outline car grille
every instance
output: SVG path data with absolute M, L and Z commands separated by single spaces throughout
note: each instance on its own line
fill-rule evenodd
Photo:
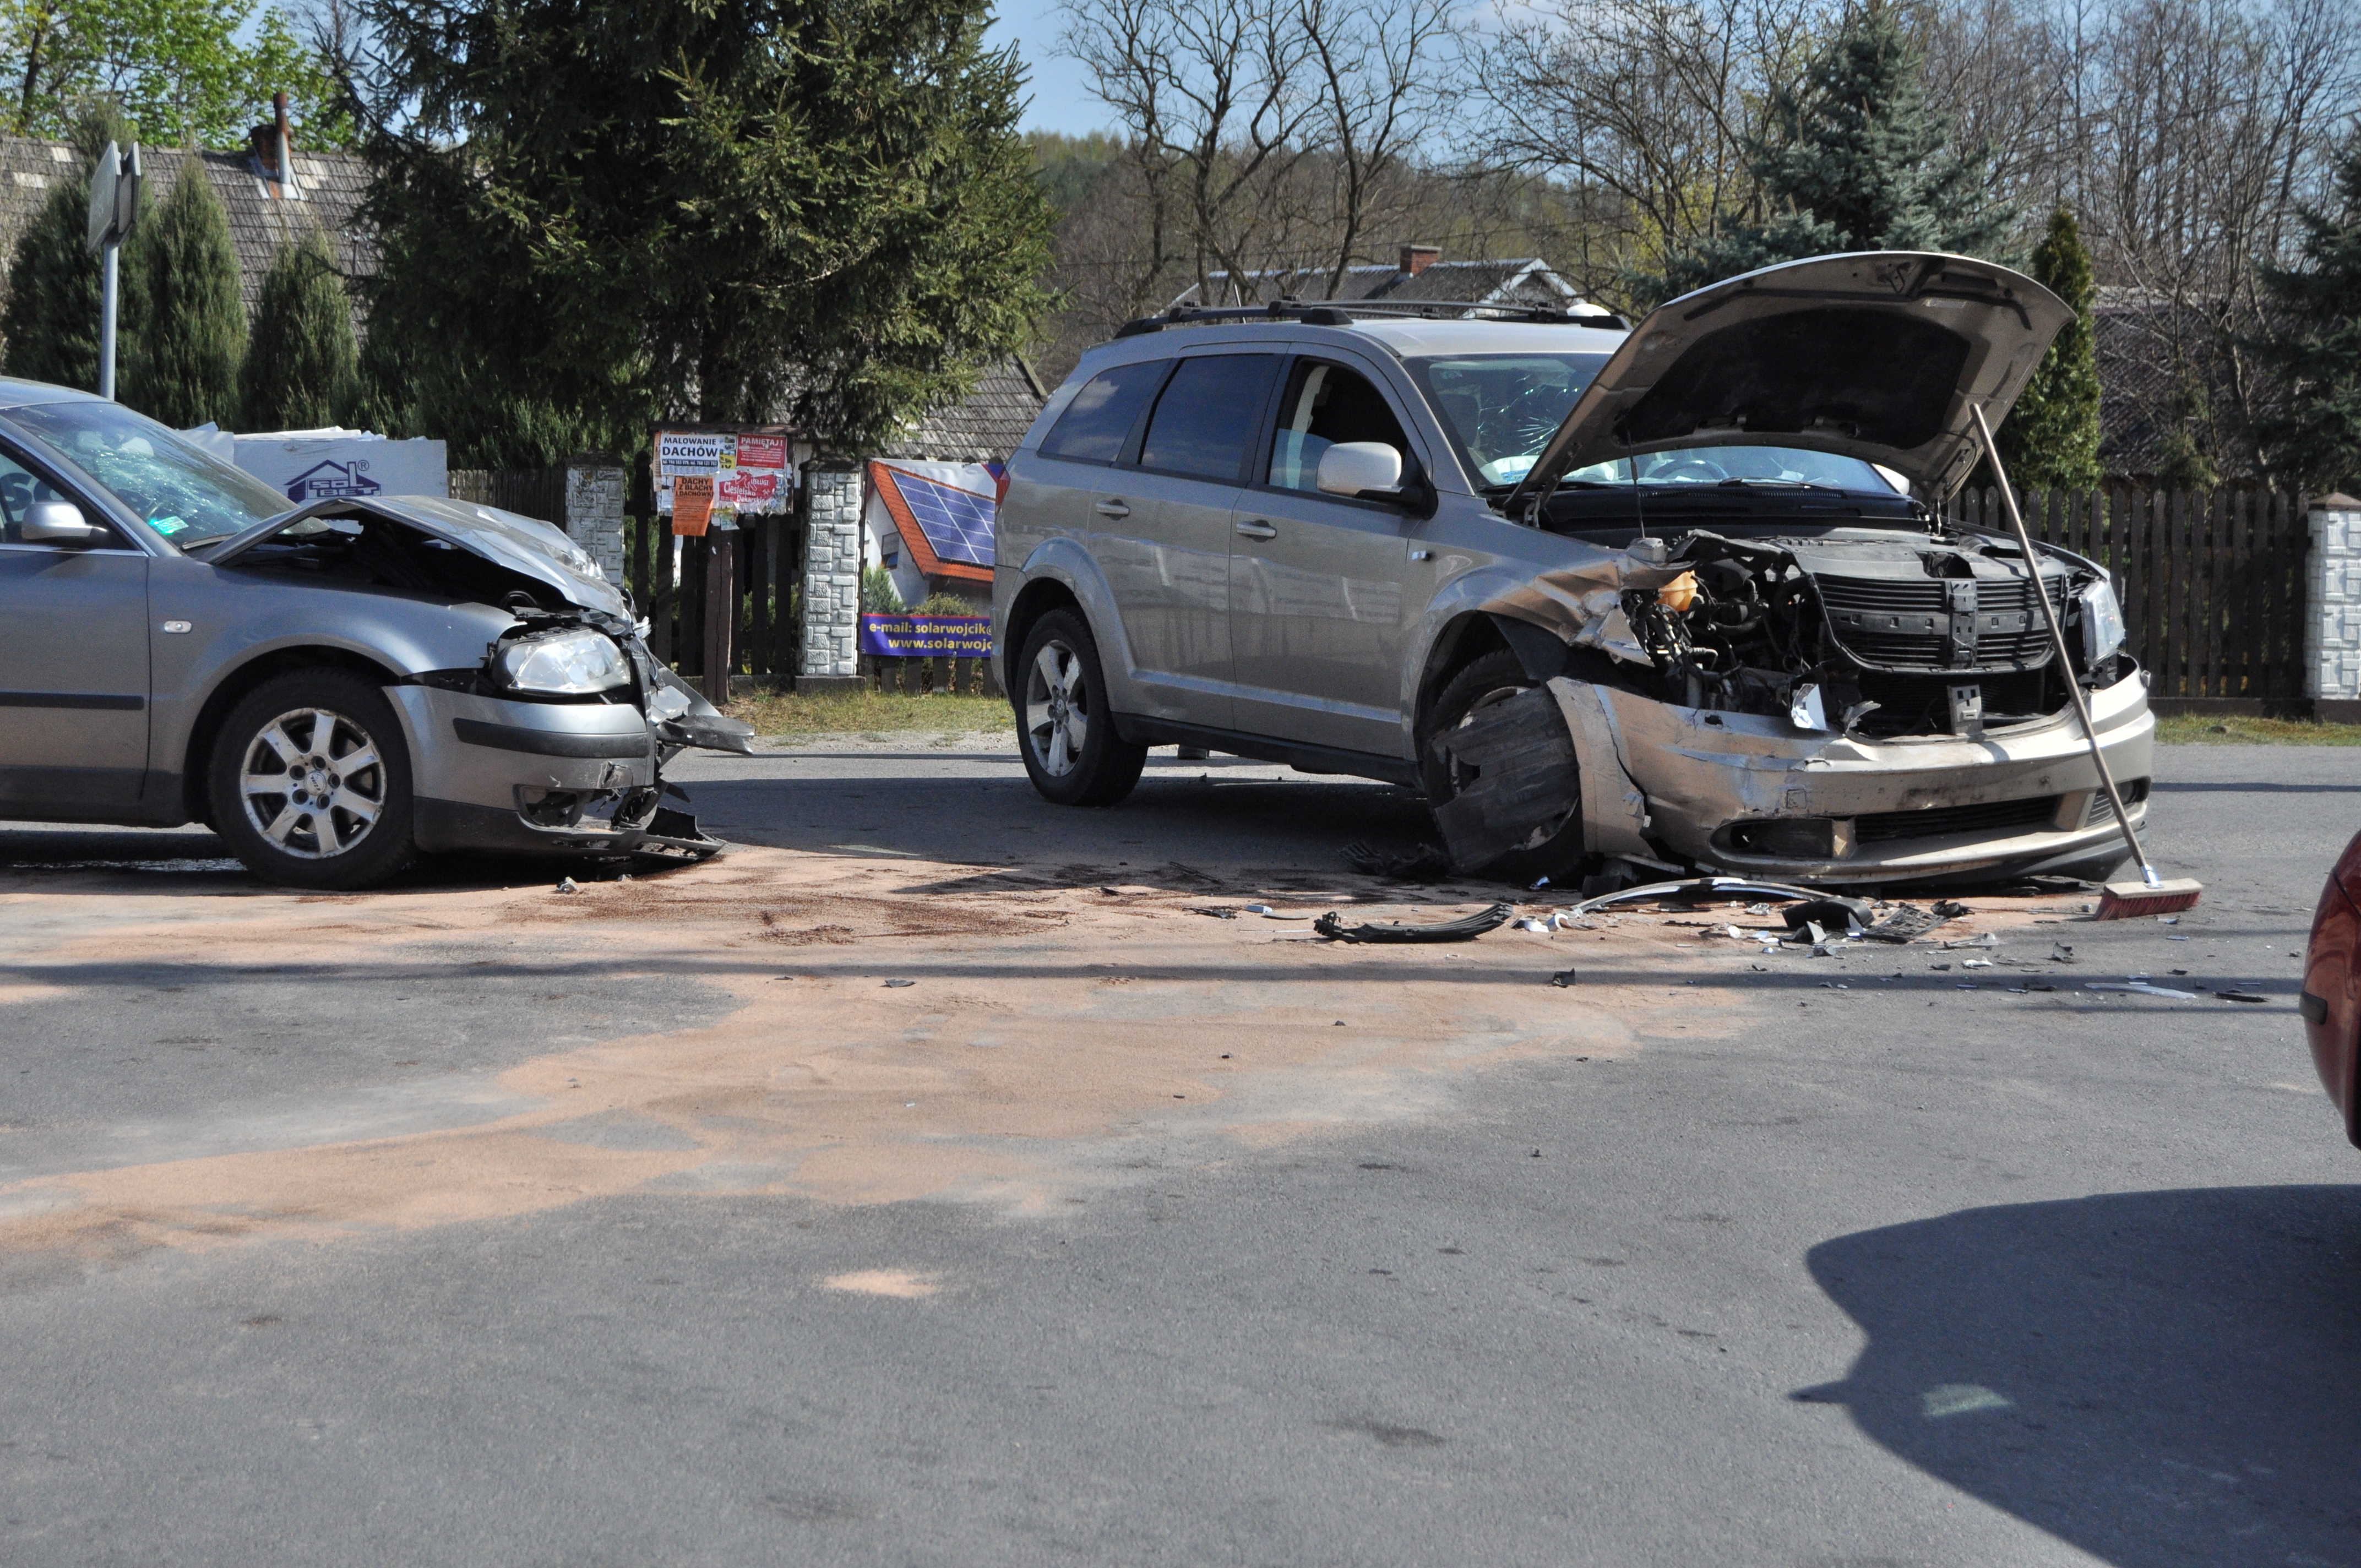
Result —
M 2001 835 L 2010 830 L 2048 826 L 2055 820 L 2059 798 L 2052 795 L 2011 801 L 1903 812 L 1865 815 L 1855 819 L 1855 840 L 1860 845 L 1975 833 Z
M 2053 651 L 2029 579 L 1899 579 L 1816 576 L 1814 580 L 1837 638 L 1862 663 L 1892 668 L 1940 669 L 2038 666 L 2049 661 Z M 1972 655 L 1954 641 L 1954 618 L 1972 615 Z M 2053 604 L 2063 609 L 2065 579 L 2053 577 L 2048 584 Z
M 1986 726 L 1998 726 L 2052 714 L 2065 707 L 2065 695 L 2046 668 L 2028 671 L 1959 677 L 1863 672 L 1859 681 L 1861 696 L 1881 706 L 1857 723 L 1854 732 L 1872 740 L 1908 735 L 1938 735 L 1949 732 L 1949 686 L 1954 684 L 1974 684 L 1981 686 Z

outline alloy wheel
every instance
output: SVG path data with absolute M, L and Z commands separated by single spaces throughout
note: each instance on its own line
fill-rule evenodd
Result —
M 387 787 L 386 770 L 376 743 L 363 727 L 346 716 L 324 708 L 304 707 L 285 712 L 265 725 L 247 746 L 238 793 L 247 821 L 277 849 L 300 859 L 323 860 L 350 852 L 369 835 L 383 810 Z
M 1075 650 L 1058 639 L 1043 644 L 1027 675 L 1026 720 L 1027 742 L 1044 773 L 1054 777 L 1064 776 L 1079 765 L 1089 731 L 1091 704 L 1082 663 Z

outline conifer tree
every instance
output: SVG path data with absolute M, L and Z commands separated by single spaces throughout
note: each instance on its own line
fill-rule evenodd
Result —
M 2322 489 L 2348 488 L 2361 482 L 2361 134 L 2356 134 L 2339 153 L 2335 171 L 2335 204 L 2330 211 L 2301 213 L 2303 234 L 2296 267 L 2266 270 L 2263 280 L 2273 305 L 2276 329 L 2259 347 L 2286 389 L 2285 411 L 2264 425 L 2262 444 L 2276 477 Z
M 100 151 L 112 140 L 121 146 L 132 139 L 129 126 L 111 101 L 100 101 L 77 123 L 72 139 L 80 158 L 73 173 L 58 179 L 33 221 L 19 238 L 7 270 L 7 303 L 0 314 L 0 338 L 5 338 L 5 371 L 9 375 L 93 391 L 97 388 L 101 302 L 101 263 L 86 247 L 89 176 Z M 119 287 L 128 277 L 119 267 Z
M 243 429 L 257 431 L 316 428 L 343 422 L 354 411 L 358 391 L 357 351 L 348 296 L 328 236 L 315 225 L 279 251 L 263 281 L 241 373 Z
M 1879 249 L 1933 250 L 1988 255 L 2001 243 L 2015 212 L 1989 197 L 1990 150 L 1949 151 L 1950 118 L 1932 106 L 1924 89 L 1922 55 L 1905 34 L 1895 0 L 1869 0 L 1849 16 L 1797 87 L 1780 90 L 1767 120 L 1776 130 L 1752 148 L 1753 170 L 1771 219 L 1763 225 L 1732 226 L 1687 254 L 1671 257 L 1661 277 L 1634 279 L 1639 293 L 1660 300 L 1773 263 L 1830 252 Z
M 2047 233 L 2032 256 L 2033 277 L 2076 311 L 2076 318 L 2062 329 L 1995 435 L 2014 484 L 2024 488 L 2091 489 L 2100 485 L 2101 397 L 2092 314 L 2095 298 L 2093 266 L 2072 212 L 2061 204 L 2052 214 Z
M 214 422 L 233 425 L 237 416 L 238 375 L 247 334 L 239 268 L 225 210 L 199 156 L 188 154 L 169 192 L 140 222 L 126 247 L 126 326 L 120 400 L 176 429 Z

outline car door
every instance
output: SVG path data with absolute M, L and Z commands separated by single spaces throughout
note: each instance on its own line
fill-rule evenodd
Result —
M 1233 727 L 1229 616 L 1229 533 L 1233 512 L 1262 421 L 1265 401 L 1285 356 L 1275 353 L 1215 347 L 1180 358 L 1159 389 L 1121 477 L 1121 493 L 1093 497 L 1093 549 L 1117 602 L 1145 713 L 1209 729 Z
M 137 805 L 146 767 L 149 723 L 148 555 L 85 504 L 84 520 L 104 530 L 100 543 L 68 547 L 26 541 L 21 534 L 27 510 L 37 500 L 74 499 L 12 452 L 0 447 L 0 815 L 108 821 Z
M 1398 412 L 1366 367 L 1323 354 L 1297 357 L 1289 368 L 1257 481 L 1241 495 L 1232 527 L 1231 629 L 1238 728 L 1247 732 L 1392 758 L 1409 754 L 1401 720 L 1401 657 L 1407 620 L 1404 585 L 1412 525 L 1400 508 L 1323 494 L 1315 488 L 1320 454 L 1342 442 L 1383 442 L 1404 454 L 1406 474 L 1419 463 Z

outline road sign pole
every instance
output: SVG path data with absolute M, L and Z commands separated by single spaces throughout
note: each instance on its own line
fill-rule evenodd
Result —
M 98 394 L 104 399 L 114 401 L 115 391 L 118 262 L 119 244 L 108 243 L 103 247 L 102 311 Z

